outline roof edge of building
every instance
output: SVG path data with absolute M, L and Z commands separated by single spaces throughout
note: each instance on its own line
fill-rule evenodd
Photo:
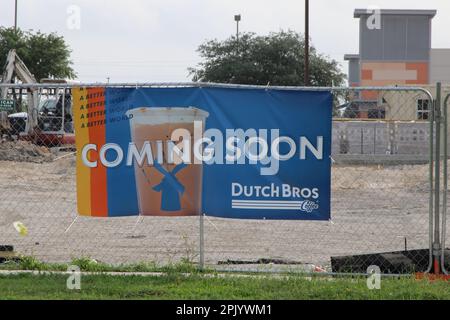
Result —
M 437 14 L 437 10 L 419 10 L 411 9 L 413 10 L 407 9 L 381 9 L 380 12 L 383 15 L 403 15 L 428 16 L 432 18 Z M 373 15 L 375 9 L 369 8 L 365 9 L 355 9 L 354 14 L 354 18 L 359 18 L 363 16 Z
M 360 55 L 358 54 L 346 54 L 344 55 L 344 59 L 345 61 L 354 60 L 358 60 L 360 59 Z

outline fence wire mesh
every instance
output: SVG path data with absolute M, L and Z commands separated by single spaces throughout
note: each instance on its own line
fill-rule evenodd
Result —
M 308 270 L 324 270 L 336 272 L 365 272 L 370 265 L 377 265 L 385 272 L 399 273 L 411 271 L 409 262 L 414 261 L 421 271 L 426 271 L 429 261 L 429 248 L 430 146 L 430 121 L 432 102 L 428 94 L 420 90 L 361 90 L 347 89 L 335 91 L 335 107 L 333 123 L 332 154 L 332 220 L 328 222 L 282 221 L 243 221 L 211 219 L 206 225 L 206 256 L 209 263 L 220 263 L 237 269 L 261 267 L 265 264 L 272 263 L 271 268 L 277 270 L 302 266 Z
M 430 223 L 430 157 L 435 133 L 432 120 L 433 98 L 426 90 L 411 88 L 376 88 L 370 89 L 343 88 L 334 90 L 334 114 L 332 132 L 332 219 L 327 222 L 296 221 L 242 220 L 222 219 L 204 216 L 204 260 L 206 265 L 221 270 L 291 270 L 364 273 L 369 265 L 377 265 L 386 273 L 425 271 L 429 265 Z M 76 170 L 70 86 L 47 88 L 39 87 L 35 112 L 38 128 L 34 135 L 27 135 L 27 99 L 32 91 L 21 88 L 9 88 L 8 98 L 14 101 L 13 109 L 1 114 L 2 141 L 0 145 L 0 245 L 13 245 L 16 252 L 48 262 L 68 262 L 75 258 L 88 257 L 107 263 L 115 264 L 151 262 L 161 265 L 183 261 L 197 263 L 200 256 L 200 228 L 199 217 L 153 217 L 97 218 L 77 217 L 76 202 Z M 415 265 L 416 270 L 411 270 L 411 260 Z

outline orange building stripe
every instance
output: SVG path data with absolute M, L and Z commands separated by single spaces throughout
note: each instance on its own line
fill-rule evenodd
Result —
M 361 80 L 373 80 L 373 71 L 368 69 L 362 69 L 361 74 Z
M 105 92 L 104 88 L 90 88 L 87 93 L 88 99 L 88 112 L 89 134 L 90 143 L 96 145 L 98 149 L 91 161 L 97 161 L 98 163 L 97 168 L 91 168 L 91 206 L 92 216 L 103 217 L 108 217 L 107 194 L 107 168 L 100 163 L 99 155 L 99 150 L 106 142 L 106 137 L 105 112 Z
M 411 80 L 407 80 L 405 84 L 428 84 L 429 82 L 429 67 L 427 63 L 406 63 L 406 69 L 409 70 L 416 70 L 418 75 L 417 80 L 415 81 Z

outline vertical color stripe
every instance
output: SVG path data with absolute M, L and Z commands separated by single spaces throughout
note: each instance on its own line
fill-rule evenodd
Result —
M 91 179 L 90 183 L 91 193 L 91 208 L 92 216 L 104 217 L 108 217 L 107 196 L 107 168 L 102 165 L 99 158 L 99 149 L 106 143 L 105 128 L 105 92 L 104 88 L 87 88 L 88 106 L 89 139 L 90 143 L 96 145 L 98 150 L 92 160 L 98 162 L 97 167 L 91 169 Z
M 134 166 L 127 166 L 126 161 L 122 161 L 122 163 L 116 167 L 107 170 L 108 204 L 108 217 L 127 216 L 134 216 L 139 215 Z M 109 122 L 106 126 L 106 142 L 118 144 L 123 150 L 127 150 L 128 145 L 132 141 L 130 127 L 130 122 L 126 114 L 129 108 L 123 107 L 133 103 L 131 92 L 136 89 L 129 89 L 105 88 L 105 100 L 107 111 L 112 110 L 107 116 Z M 143 105 L 148 105 L 151 103 L 143 101 Z
M 81 151 L 85 145 L 89 143 L 89 130 L 86 125 L 87 110 L 86 108 L 87 100 L 86 96 L 87 90 L 83 88 L 74 88 L 72 91 L 73 109 L 75 124 L 77 159 L 76 163 L 77 185 L 77 206 L 79 215 L 87 216 L 91 216 L 91 200 L 90 193 L 91 195 L 90 178 L 90 169 L 83 164 L 81 157 Z

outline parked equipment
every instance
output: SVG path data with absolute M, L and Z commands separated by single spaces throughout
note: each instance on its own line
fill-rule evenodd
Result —
M 7 58 L 6 65 L 3 75 L 2 80 L 2 84 L 9 84 L 15 75 L 25 84 L 37 83 L 35 78 L 28 69 L 24 63 L 17 54 L 15 50 L 13 49 L 9 51 Z M 32 134 L 34 130 L 37 126 L 37 116 L 35 112 L 36 108 L 38 104 L 38 89 L 28 89 L 27 92 L 27 117 L 26 126 L 24 132 Z M 8 87 L 1 87 L 1 98 L 6 100 L 8 93 Z
M 22 111 L 20 105 L 16 108 L 14 112 L 7 115 L 8 125 L 2 126 L 4 132 L 6 129 L 10 136 L 14 136 L 40 144 L 48 146 L 57 146 L 70 144 L 74 144 L 74 138 L 72 112 L 71 90 L 63 87 L 69 83 L 65 80 L 51 79 L 43 79 L 41 83 L 53 84 L 48 88 L 28 88 L 26 92 L 26 107 Z M 24 84 L 35 84 L 37 81 L 17 54 L 15 50 L 10 50 L 7 57 L 7 61 L 1 82 L 4 84 L 11 84 L 11 86 L 3 86 L 1 89 L 1 99 L 6 99 L 8 95 L 13 96 L 17 106 L 17 96 L 22 97 L 23 94 L 22 89 L 16 90 L 11 83 L 14 75 Z M 55 88 L 54 84 L 61 84 L 61 88 Z

